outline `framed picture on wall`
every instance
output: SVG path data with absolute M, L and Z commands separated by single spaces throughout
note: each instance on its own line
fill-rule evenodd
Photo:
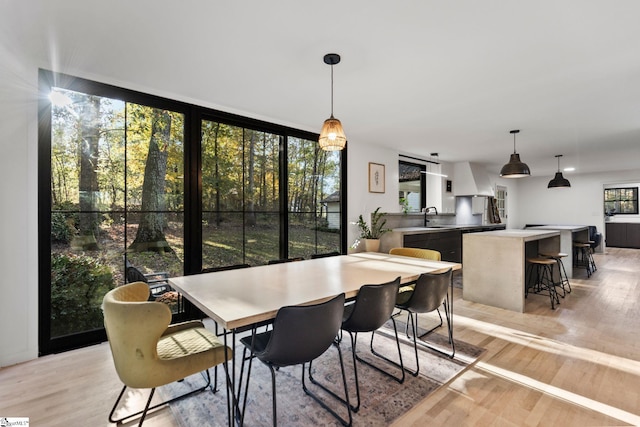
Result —
M 385 165 L 376 163 L 369 162 L 369 192 L 374 193 L 385 193 Z

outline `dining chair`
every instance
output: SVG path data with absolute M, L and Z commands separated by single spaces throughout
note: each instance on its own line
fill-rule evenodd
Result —
M 394 248 L 390 248 L 389 255 L 398 255 L 424 259 L 437 261 L 441 261 L 441 253 L 438 251 L 430 249 L 403 247 L 398 247 Z M 415 288 L 415 281 L 404 284 L 398 291 L 405 296 L 406 299 Z M 406 324 L 405 332 L 408 333 L 409 323 Z M 410 292 L 409 294 L 405 294 L 406 292 Z M 440 315 L 439 310 L 438 313 Z
M 201 272 L 202 273 L 207 273 L 225 271 L 235 270 L 238 269 L 248 268 L 252 267 L 250 265 L 245 263 L 240 263 L 242 264 L 237 264 L 224 266 L 212 267 L 203 268 Z
M 168 283 L 169 273 L 164 271 L 148 273 L 143 273 L 140 269 L 136 267 L 127 259 L 125 261 L 125 278 L 127 283 L 144 282 L 148 284 L 150 288 L 150 293 L 149 300 L 153 301 L 166 292 L 175 292 Z
M 416 371 L 409 371 L 413 376 L 417 376 L 419 371 L 419 363 L 417 347 L 419 337 L 421 339 L 420 344 L 428 348 L 451 358 L 455 356 L 455 345 L 453 340 L 452 315 L 453 317 L 452 305 L 449 296 L 449 288 L 452 283 L 452 268 L 440 273 L 422 273 L 416 281 L 414 291 L 399 292 L 396 302 L 396 308 L 407 311 L 407 337 L 413 340 L 416 359 Z M 440 304 L 444 307 L 448 333 L 448 340 L 451 347 L 451 353 L 447 353 L 422 341 L 424 337 L 443 325 L 443 320 L 439 310 Z M 441 323 L 418 337 L 418 313 L 428 313 L 437 311 Z M 411 327 L 412 336 L 408 335 L 409 326 Z
M 290 262 L 302 261 L 305 259 L 302 257 L 291 257 L 293 258 L 273 259 L 268 261 L 267 264 L 269 265 L 285 263 Z
M 212 385 L 208 369 L 223 363 L 227 382 L 227 415 L 229 418 L 230 406 L 228 388 L 230 381 L 226 362 L 233 357 L 232 350 L 220 342 L 214 334 L 208 331 L 200 321 L 193 321 L 170 325 L 171 317 L 171 310 L 164 303 L 148 301 L 150 290 L 148 284 L 140 281 L 112 289 L 104 296 L 102 306 L 104 317 L 104 323 L 116 371 L 120 379 L 124 385 L 109 415 L 109 422 L 116 423 L 141 415 L 138 425 L 142 425 L 149 410 L 205 390 Z M 185 378 L 199 372 L 205 372 L 207 381 L 204 386 L 150 407 L 156 388 Z M 151 392 L 143 410 L 116 419 L 112 418 L 127 388 L 150 388 Z M 212 392 L 217 392 L 215 379 Z
M 345 294 L 343 293 L 328 301 L 314 305 L 302 306 L 286 306 L 279 309 L 274 320 L 272 330 L 260 333 L 254 332 L 240 340 L 245 347 L 241 372 L 241 379 L 245 366 L 245 360 L 249 360 L 244 396 L 241 425 L 244 419 L 253 358 L 257 358 L 270 369 L 272 384 L 272 413 L 273 425 L 277 426 L 276 370 L 282 367 L 302 364 L 302 387 L 305 393 L 311 397 L 340 422 L 343 426 L 350 426 L 352 422 L 344 365 L 339 343 L 336 338 L 341 324 L 344 310 Z M 344 399 L 321 385 L 325 391 L 345 404 L 348 416 L 345 420 L 315 394 L 308 389 L 305 382 L 305 365 L 309 362 L 309 376 L 311 372 L 311 362 L 325 352 L 332 344 L 337 349 L 340 365 L 344 390 Z M 245 356 L 248 350 L 252 356 Z
M 352 411 L 357 412 L 360 406 L 360 393 L 358 375 L 357 360 L 395 380 L 400 383 L 404 382 L 405 374 L 396 324 L 395 320 L 392 316 L 400 283 L 400 276 L 394 280 L 381 284 L 368 284 L 361 287 L 354 302 L 345 306 L 341 330 L 348 332 L 351 340 L 352 356 L 356 389 L 356 405 L 351 405 Z M 383 326 L 388 320 L 392 321 L 399 363 L 377 352 L 374 348 L 374 339 L 377 330 Z M 370 349 L 372 354 L 399 368 L 400 372 L 399 377 L 364 359 L 357 355 L 357 338 L 359 332 L 371 332 Z
M 325 258 L 329 257 L 338 256 L 341 254 L 337 251 L 331 251 L 333 252 L 323 253 L 311 254 L 311 259 Z
M 389 254 L 393 255 L 397 255 L 406 256 L 425 259 L 439 261 L 441 261 L 441 253 L 438 251 L 430 249 L 415 248 L 403 247 L 399 247 L 395 248 L 390 248 Z

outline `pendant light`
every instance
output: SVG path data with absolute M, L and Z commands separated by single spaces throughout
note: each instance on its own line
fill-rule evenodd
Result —
M 519 130 L 511 130 L 510 133 L 514 135 L 514 152 L 515 153 L 511 154 L 509 162 L 502 167 L 500 174 L 501 177 L 508 178 L 520 178 L 530 176 L 530 169 L 525 163 L 521 162 L 519 154 L 516 151 L 515 138 L 516 140 L 516 134 L 520 132 Z
M 548 184 L 548 188 L 550 188 L 571 187 L 571 185 L 569 181 L 565 178 L 563 176 L 560 170 L 560 157 L 562 157 L 562 155 L 557 155 L 555 156 L 558 160 L 558 170 L 555 175 L 555 176 Z
M 347 142 L 345 134 L 340 121 L 333 116 L 333 65 L 340 63 L 340 55 L 333 53 L 324 55 L 324 61 L 326 64 L 331 65 L 331 116 L 324 122 L 319 139 L 319 144 L 322 149 L 326 151 L 331 151 L 342 150 Z

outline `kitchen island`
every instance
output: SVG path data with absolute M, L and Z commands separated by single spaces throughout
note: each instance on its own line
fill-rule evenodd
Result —
M 555 230 L 560 231 L 560 252 L 566 253 L 568 257 L 568 261 L 563 261 L 568 278 L 573 278 L 573 266 L 576 262 L 575 258 L 575 254 L 573 250 L 573 241 L 588 242 L 589 240 L 589 235 L 588 226 L 584 225 L 545 225 L 543 226 L 528 227 L 528 229 L 551 230 Z
M 525 312 L 526 257 L 537 257 L 538 252 L 560 252 L 560 231 L 554 230 L 537 230 L 533 229 L 517 230 L 510 229 L 475 233 L 463 234 L 463 299 L 505 309 L 520 312 Z
M 455 262 L 459 263 L 462 259 L 462 235 L 469 233 L 474 233 L 492 231 L 506 228 L 504 224 L 474 225 L 442 225 L 427 227 L 416 226 L 412 227 L 401 227 L 395 228 L 389 233 L 384 234 L 381 239 L 381 243 L 380 252 L 387 253 L 391 248 L 398 247 L 407 247 L 431 249 L 441 252 L 443 261 Z

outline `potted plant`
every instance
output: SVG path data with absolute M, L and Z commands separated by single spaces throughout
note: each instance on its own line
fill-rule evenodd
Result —
M 357 223 L 356 223 L 360 230 L 360 238 L 365 241 L 365 249 L 369 252 L 376 252 L 379 250 L 380 242 L 380 237 L 385 233 L 392 230 L 384 227 L 386 223 L 386 219 L 383 218 L 385 214 L 379 212 L 380 206 L 371 213 L 371 226 L 363 219 L 362 213 L 359 217 Z

